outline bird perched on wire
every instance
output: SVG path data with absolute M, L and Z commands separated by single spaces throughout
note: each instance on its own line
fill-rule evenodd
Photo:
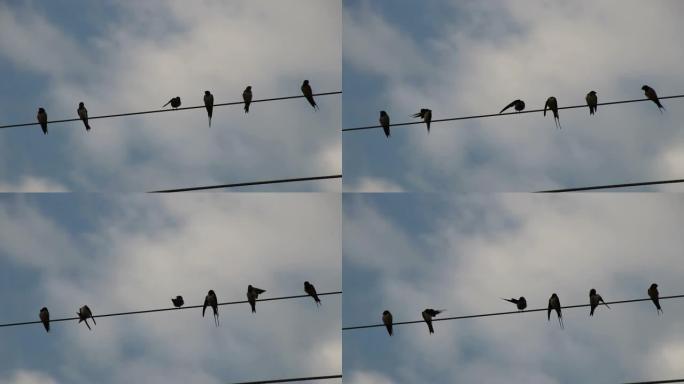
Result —
M 305 280 L 304 285 L 304 291 L 314 299 L 317 306 L 321 305 L 321 301 L 319 298 L 315 288 L 312 284 Z
M 664 107 L 661 103 L 655 90 L 649 86 L 647 85 L 643 85 L 641 89 L 643 90 L 646 97 L 654 102 L 658 107 L 661 113 L 663 112 L 661 111 L 666 109 Z
M 603 303 L 606 307 L 610 309 L 610 308 L 605 302 L 601 296 L 601 295 L 597 294 L 596 290 L 592 288 L 589 293 L 590 303 L 590 316 L 594 315 L 595 308 L 596 309 L 600 303 Z
M 387 310 L 384 310 L 382 316 L 382 320 L 390 336 L 394 335 L 393 334 L 393 320 L 391 312 Z
M 47 124 L 48 120 L 47 119 L 47 114 L 44 108 L 40 107 L 37 114 L 37 119 L 40 124 L 42 130 L 44 134 L 48 134 L 48 128 Z
M 513 298 L 509 299 L 505 299 L 503 298 L 501 299 L 514 304 L 516 304 L 517 310 L 521 311 L 525 310 L 527 306 L 526 298 L 522 296 L 517 299 Z
M 561 307 L 560 303 L 559 298 L 556 293 L 553 293 L 549 300 L 547 314 L 547 320 L 550 321 L 551 311 L 554 310 L 557 314 L 557 315 L 561 329 L 564 329 L 564 326 L 562 318 Z
M 648 291 L 648 296 L 650 297 L 657 309 L 657 313 L 659 314 L 663 313 L 662 309 L 659 302 L 659 297 L 658 284 L 654 283 L 649 287 Z
M 588 106 L 590 110 L 590 115 L 594 115 L 597 110 L 597 103 L 598 105 L 597 95 L 596 91 L 591 90 L 588 94 L 587 94 L 585 98 Z
M 247 298 L 252 310 L 252 313 L 256 313 L 256 309 L 255 308 L 256 304 L 256 300 L 260 294 L 261 294 L 267 291 L 265 290 L 251 286 L 253 285 L 248 285 L 247 294 Z
M 316 110 L 318 109 L 318 106 L 314 99 L 313 94 L 313 92 L 308 80 L 304 80 L 302 86 L 301 85 L 301 90 L 309 104 Z
M 553 112 L 554 118 L 556 125 L 557 128 L 562 128 L 560 124 L 558 111 L 558 107 L 557 100 L 554 96 L 548 98 L 545 104 L 544 111 L 543 115 L 546 116 L 546 112 L 548 108 L 549 109 Z
M 161 107 L 163 108 L 170 104 L 172 108 L 176 109 L 181 106 L 181 98 L 178 96 L 175 97 L 171 99 L 165 104 Z
M 86 304 L 79 309 L 79 311 L 77 314 L 79 318 L 79 323 L 84 322 L 86 322 L 85 323 L 89 330 L 91 330 L 91 328 L 86 319 L 91 318 L 95 326 L 96 322 L 90 309 Z
M 432 118 L 432 112 L 431 110 L 426 108 L 422 108 L 418 113 L 412 115 L 412 117 L 417 118 L 422 118 L 423 120 L 426 124 L 428 133 L 430 132 L 430 125 Z
M 206 295 L 203 307 L 202 316 L 204 317 L 206 309 L 209 305 L 212 308 L 215 322 L 215 324 L 218 328 L 219 324 L 218 302 L 216 294 L 213 290 L 209 290 L 207 295 Z
M 214 100 L 214 96 L 211 93 L 211 92 L 207 90 L 204 95 L 203 99 L 205 107 L 207 111 L 209 122 L 209 127 L 211 127 L 211 121 L 213 113 Z M 180 97 L 178 105 L 180 106 Z
M 390 136 L 390 119 L 388 114 L 384 111 L 380 111 L 380 113 L 379 122 L 383 129 L 385 135 L 388 139 Z
M 245 113 L 249 113 L 249 107 L 252 100 L 253 95 L 252 94 L 251 86 L 247 86 L 242 95 L 244 103 L 244 109 Z
M 434 331 L 432 323 L 432 318 L 443 312 L 445 310 L 437 310 L 429 308 L 427 309 L 426 309 L 422 312 L 422 316 L 424 320 L 427 324 L 428 328 L 430 334 L 434 333 Z
M 40 309 L 39 315 L 40 321 L 41 321 L 46 331 L 49 332 L 50 330 L 49 317 L 49 313 L 48 308 L 44 307 Z
M 177 298 L 172 298 L 171 300 L 174 306 L 174 307 L 179 308 L 183 306 L 184 304 L 184 300 L 182 296 L 179 295 L 175 297 Z
M 91 128 L 88 122 L 88 112 L 83 102 L 80 102 L 77 111 L 77 113 L 79 117 L 83 122 L 85 126 L 86 131 L 89 131 Z
M 505 107 L 501 110 L 499 114 L 503 113 L 503 112 L 512 107 L 518 112 L 522 112 L 525 108 L 525 102 L 519 99 L 516 99 L 510 103 Z

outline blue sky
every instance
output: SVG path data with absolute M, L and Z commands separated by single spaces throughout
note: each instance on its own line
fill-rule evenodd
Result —
M 284 3 L 259 0 L 222 2 L 212 0 L 188 2 L 158 0 L 139 2 L 26 1 L 0 3 L 0 70 L 4 75 L 0 90 L 0 123 L 5 124 L 34 122 L 38 106 L 45 107 L 50 119 L 75 118 L 78 101 L 84 101 L 91 115 L 157 109 L 173 96 L 180 95 L 184 106 L 201 105 L 205 89 L 211 90 L 216 102 L 239 101 L 245 86 L 252 85 L 255 99 L 299 95 L 302 79 L 309 79 L 315 93 L 341 90 L 341 1 L 294 0 Z M 51 125 L 45 138 L 38 126 L 5 129 L 0 136 L 0 150 L 8 160 L 0 166 L 0 191 L 141 191 L 179 187 L 335 174 L 341 172 L 340 96 L 319 97 L 320 111 L 314 112 L 303 99 L 254 104 L 249 115 L 245 115 L 240 106 L 215 108 L 212 128 L 208 128 L 205 110 L 196 110 L 92 121 L 93 130 L 87 134 L 80 122 Z M 248 191 L 328 191 L 341 189 L 339 180 L 243 188 Z
M 310 280 L 320 292 L 341 290 L 340 195 L 329 194 L 197 194 L 170 197 L 133 195 L 119 196 L 92 194 L 0 195 L 0 299 L 3 303 L 0 323 L 37 320 L 40 307 L 48 306 L 52 318 L 71 317 L 85 303 L 97 314 L 171 306 L 170 298 L 182 294 L 187 305 L 201 305 L 208 289 L 215 289 L 220 301 L 243 300 L 248 283 L 267 290 L 265 297 L 289 296 L 303 293 L 303 281 Z M 319 309 L 308 299 L 259 303 L 254 317 L 247 306 L 221 306 L 221 326 L 217 328 L 197 310 L 98 319 L 92 332 L 76 322 L 54 323 L 49 335 L 38 325 L 3 328 L 0 332 L 0 384 L 167 382 L 222 383 L 263 379 L 337 374 L 341 372 L 341 296 L 325 296 Z
M 396 321 L 418 320 L 424 308 L 446 308 L 445 317 L 512 310 L 516 309 L 499 298 L 525 296 L 531 308 L 545 307 L 552 292 L 557 292 L 563 305 L 588 303 L 588 290 L 595 287 L 606 301 L 644 298 L 650 283 L 658 282 L 662 296 L 682 294 L 681 233 L 684 198 L 676 194 L 591 194 L 552 196 L 524 194 L 509 194 L 481 196 L 425 194 L 346 194 L 343 198 L 343 326 L 379 324 L 382 311 L 389 308 Z M 435 323 L 435 335 L 430 336 L 424 324 L 395 326 L 395 334 L 391 339 L 383 328 L 343 331 L 343 358 L 345 381 L 353 384 L 486 382 L 491 383 L 525 382 L 530 383 L 624 382 L 684 377 L 684 341 L 680 319 L 684 312 L 684 301 L 668 300 L 662 302 L 664 315 L 659 317 L 650 301 L 599 308 L 595 318 L 588 318 L 588 309 L 565 310 L 565 330 L 559 329 L 557 321 L 547 322 L 545 312 Z
M 661 96 L 682 94 L 684 83 L 680 75 L 684 49 L 674 37 L 684 32 L 680 19 L 684 5 L 677 0 L 652 2 L 629 0 L 555 2 L 539 0 L 520 2 L 460 0 L 428 0 L 420 2 L 352 0 L 344 2 L 343 19 L 343 128 L 378 124 L 378 111 L 387 110 L 393 123 L 406 122 L 423 106 L 433 109 L 433 119 L 497 112 L 515 98 L 524 99 L 528 109 L 542 108 L 548 96 L 556 96 L 561 106 L 583 104 L 587 91 L 597 90 L 599 101 L 643 98 L 642 84 L 650 84 Z M 597 115 L 590 118 L 586 109 L 560 111 L 562 130 L 556 129 L 551 118 L 538 114 L 435 124 L 428 136 L 423 125 L 394 128 L 388 141 L 379 129 L 343 133 L 344 191 L 394 191 L 517 192 L 566 187 L 678 178 L 684 174 L 684 134 L 679 123 L 683 118 L 678 100 L 665 100 L 666 113 L 661 115 L 652 103 L 600 107 Z M 679 187 L 661 187 L 648 190 L 675 190 Z

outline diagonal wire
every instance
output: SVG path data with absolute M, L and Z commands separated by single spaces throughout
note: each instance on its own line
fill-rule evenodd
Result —
M 572 192 L 585 191 L 605 189 L 622 188 L 640 186 L 681 183 L 684 182 L 684 179 L 675 179 L 671 180 L 667 180 L 644 182 L 627 183 L 621 184 L 603 185 L 584 187 L 578 187 L 563 189 L 548 190 L 540 191 L 535 192 L 537 193 L 553 193 Z
M 332 179 L 342 179 L 342 174 L 337 175 L 332 175 L 309 177 L 285 179 L 281 179 L 261 181 L 245 182 L 229 184 L 214 185 L 195 187 L 188 187 L 182 188 L 151 191 L 147 193 L 169 193 L 193 191 L 229 188 L 249 186 L 286 183 L 295 182 L 310 181 Z
M 166 308 L 142 310 L 125 312 L 114 313 L 98 315 L 93 315 L 93 318 L 99 318 L 131 315 L 151 313 L 159 312 L 185 310 L 190 309 L 203 308 L 203 305 L 194 305 L 190 306 L 186 306 L 179 308 L 171 307 L 173 308 Z M 275 301 L 311 297 L 307 294 L 299 295 L 288 296 L 269 298 L 257 299 L 256 302 Z M 39 321 L 29 321 L 25 322 L 7 323 L 0 324 L 0 328 L 5 327 L 19 326 L 33 324 L 37 324 L 42 323 Z M 240 301 L 235 301 L 218 303 L 218 306 L 242 304 L 249 303 L 245 300 Z M 78 320 L 80 317 L 71 317 L 67 318 L 50 319 L 50 323 L 56 322 Z M 342 291 L 331 291 L 333 292 L 318 293 L 318 296 L 337 295 L 342 294 Z
M 279 379 L 260 381 L 240 382 L 230 383 L 233 384 L 266 384 L 277 383 L 294 382 L 309 381 L 318 380 L 341 379 L 343 375 L 330 375 L 326 376 L 306 377 L 285 379 Z
M 660 384 L 679 383 L 684 383 L 684 379 L 673 379 L 672 380 L 668 380 L 648 381 L 632 382 L 626 383 L 622 383 L 625 384 Z

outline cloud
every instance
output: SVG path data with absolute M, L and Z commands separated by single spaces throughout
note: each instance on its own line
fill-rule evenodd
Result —
M 58 384 L 55 380 L 49 376 L 46 375 L 39 372 L 35 372 L 20 370 L 14 372 L 14 374 L 11 378 L 5 379 L 0 379 L 0 383 L 5 384 Z

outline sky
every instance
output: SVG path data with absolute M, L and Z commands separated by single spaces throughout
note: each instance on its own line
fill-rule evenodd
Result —
M 656 1 L 620 0 L 562 2 L 542 0 L 525 1 L 425 0 L 418 6 L 410 0 L 346 0 L 343 11 L 343 128 L 377 125 L 380 109 L 388 112 L 392 123 L 418 121 L 409 116 L 425 107 L 433 110 L 433 119 L 496 113 L 514 99 L 524 99 L 528 110 L 542 108 L 548 96 L 555 96 L 560 106 L 585 105 L 585 94 L 596 89 L 599 102 L 644 98 L 641 86 L 648 83 L 662 96 L 682 94 L 681 64 L 684 60 L 684 48 L 674 37 L 684 34 L 681 19 L 684 3 L 677 0 Z M 552 117 L 535 114 L 434 124 L 428 136 L 424 125 L 395 127 L 389 141 L 379 129 L 343 133 L 344 191 L 390 192 L 395 191 L 516 192 L 680 178 L 684 175 L 684 134 L 681 129 L 681 99 L 663 100 L 666 110 L 662 115 L 652 102 L 600 107 L 596 116 L 590 117 L 588 109 L 560 110 L 561 130 L 556 129 Z M 646 190 L 682 190 L 671 187 L 652 187 Z
M 201 305 L 208 290 L 213 288 L 220 302 L 244 300 L 248 283 L 267 290 L 261 298 L 304 294 L 303 283 L 307 279 L 321 292 L 341 291 L 341 197 L 337 194 L 223 194 L 207 193 L 178 196 L 75 194 L 3 194 L 0 198 L 0 297 L 0 323 L 36 321 L 41 307 L 47 306 L 52 318 L 71 317 L 85 303 L 97 314 L 172 307 L 170 298 L 182 294 L 187 305 Z M 216 329 L 212 317 L 202 318 L 200 309 L 195 309 L 98 319 L 92 331 L 76 321 L 53 323 L 48 335 L 40 324 L 0 328 L 0 384 L 114 383 L 129 382 L 161 383 L 176 382 L 208 384 L 335 374 L 341 373 L 341 296 L 321 296 L 322 304 L 318 309 L 311 298 L 256 303 L 257 313 L 253 315 L 248 305 L 219 306 L 221 325 Z
M 341 91 L 341 0 L 293 0 L 278 2 L 263 0 L 196 0 L 190 5 L 183 0 L 113 1 L 88 2 L 71 0 L 25 1 L 0 2 L 0 109 L 0 125 L 35 122 L 38 107 L 44 107 L 50 119 L 76 118 L 77 103 L 84 101 L 90 116 L 158 109 L 172 97 L 181 96 L 183 106 L 203 105 L 204 90 L 212 91 L 216 103 L 241 101 L 244 87 L 252 85 L 254 99 L 299 95 L 303 79 L 309 79 L 315 93 Z M 318 97 L 319 111 L 314 111 L 304 99 L 253 104 L 247 116 L 241 106 L 215 107 L 212 128 L 208 127 L 206 111 L 202 109 L 91 121 L 92 130 L 86 133 L 81 121 L 51 125 L 45 137 L 38 126 L 5 129 L 0 136 L 0 150 L 6 160 L 0 167 L 0 192 L 82 191 L 137 192 L 162 189 L 276 179 L 341 174 L 340 95 Z M 241 191 L 333 191 L 342 188 L 339 179 L 245 188 Z
M 526 296 L 529 308 L 546 308 L 551 293 L 557 293 L 562 305 L 588 304 L 588 291 L 594 287 L 606 301 L 647 298 L 646 292 L 651 283 L 658 283 L 661 296 L 683 294 L 682 276 L 684 269 L 681 260 L 684 197 L 677 194 L 593 194 L 571 195 L 500 194 L 487 196 L 439 194 L 346 194 L 343 198 L 343 327 L 380 323 L 383 310 L 390 309 L 395 322 L 420 320 L 424 308 L 447 309 L 441 316 L 457 316 L 516 310 L 514 305 L 499 299 Z M 485 383 L 617 383 L 650 380 L 679 379 L 684 377 L 684 327 L 681 321 L 684 311 L 683 299 L 662 300 L 663 315 L 659 317 L 650 301 L 600 307 L 591 319 L 586 308 L 563 310 L 565 327 L 563 331 L 554 317 L 549 323 L 544 312 L 450 321 L 434 322 L 435 334 L 429 335 L 425 323 L 395 326 L 391 339 L 383 327 L 343 331 L 343 358 L 345 383 L 357 384 L 478 382 Z

